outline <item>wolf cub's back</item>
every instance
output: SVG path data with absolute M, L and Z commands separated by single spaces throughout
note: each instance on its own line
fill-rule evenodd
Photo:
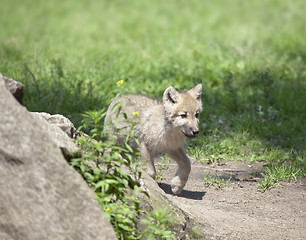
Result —
M 145 118 L 145 113 L 150 109 L 155 107 L 159 105 L 162 106 L 162 101 L 155 99 L 150 98 L 146 96 L 139 94 L 129 94 L 116 98 L 110 105 L 107 112 L 105 119 L 105 130 L 113 132 L 117 130 L 127 128 L 133 123 L 136 137 L 139 138 L 141 133 L 141 126 L 138 125 L 141 124 L 141 119 Z M 118 136 L 118 140 L 121 138 Z

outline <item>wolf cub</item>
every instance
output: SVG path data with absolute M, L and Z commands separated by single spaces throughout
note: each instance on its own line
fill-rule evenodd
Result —
M 136 122 L 133 128 L 135 134 L 139 141 L 139 147 L 141 158 L 147 162 L 147 173 L 153 178 L 155 178 L 156 172 L 154 164 L 154 159 L 158 153 L 167 153 L 171 158 L 177 162 L 178 166 L 177 170 L 171 184 L 172 192 L 176 195 L 180 193 L 187 181 L 191 170 L 191 164 L 189 158 L 186 156 L 184 148 L 186 138 L 195 138 L 199 133 L 199 118 L 202 107 L 201 95 L 202 91 L 202 85 L 198 84 L 190 90 L 182 92 L 178 92 L 174 87 L 170 86 L 164 92 L 162 100 L 152 99 L 146 96 L 138 94 L 132 94 L 124 95 L 114 100 L 109 106 L 105 120 L 105 131 L 112 131 L 126 129 L 128 132 L 131 121 Z M 116 143 L 120 144 L 124 140 L 121 136 L 116 136 Z

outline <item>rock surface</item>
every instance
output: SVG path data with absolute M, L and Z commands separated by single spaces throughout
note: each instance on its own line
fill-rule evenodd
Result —
M 22 240 L 61 239 L 70 240 L 105 239 L 116 239 L 116 236 L 110 224 L 102 213 L 93 193 L 78 173 L 66 162 L 58 148 L 43 129 L 38 121 L 21 106 L 17 102 L 7 90 L 4 85 L 4 81 L 0 81 L 0 107 L 1 111 L 0 118 L 0 240 L 11 240 L 15 239 Z
M 6 87 L 16 99 L 21 105 L 22 101 L 24 94 L 24 86 L 23 84 L 12 79 L 8 78 L 4 76 L 0 73 L 0 79 L 3 79 L 4 82 Z
M 171 221 L 173 224 L 171 228 L 172 231 L 178 239 L 189 239 L 188 237 L 194 229 L 195 221 L 182 209 L 176 204 L 170 198 L 163 190 L 159 184 L 148 175 L 144 173 L 142 176 L 141 184 L 142 190 L 145 190 L 149 194 L 150 198 L 145 195 L 140 196 L 140 198 L 144 204 L 143 208 L 146 210 L 152 210 L 150 209 L 158 210 L 162 210 L 167 212 L 167 214 L 171 216 Z
M 61 115 L 51 115 L 47 113 L 31 112 L 30 114 L 35 118 L 40 125 L 45 131 L 49 136 L 52 141 L 60 148 L 64 156 L 67 160 L 71 159 L 72 154 L 78 149 L 74 141 L 70 136 L 74 136 L 67 133 L 72 132 L 73 132 L 75 128 L 74 127 L 72 123 L 68 119 Z M 56 119 L 56 121 L 50 121 L 50 119 Z M 62 124 L 57 124 L 60 122 Z
M 52 115 L 48 113 L 42 112 L 34 112 L 31 114 L 38 115 L 39 115 L 40 118 L 44 119 L 49 123 L 58 127 L 64 132 L 68 135 L 67 136 L 74 139 L 78 137 L 79 134 L 78 134 L 76 129 L 71 121 L 67 118 L 59 114 L 56 114 Z

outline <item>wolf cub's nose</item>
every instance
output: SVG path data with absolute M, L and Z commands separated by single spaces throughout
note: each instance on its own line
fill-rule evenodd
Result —
M 193 135 L 198 135 L 199 131 L 200 130 L 194 130 L 192 131 Z

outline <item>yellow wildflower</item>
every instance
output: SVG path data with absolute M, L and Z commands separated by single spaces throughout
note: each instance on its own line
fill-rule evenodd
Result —
M 136 111 L 136 112 L 131 113 L 136 116 L 140 115 L 138 114 L 140 113 Z
M 117 82 L 117 86 L 120 87 L 123 85 L 124 81 L 125 80 L 121 80 Z
M 108 206 L 105 210 L 108 212 L 109 210 L 110 212 L 110 208 Z

